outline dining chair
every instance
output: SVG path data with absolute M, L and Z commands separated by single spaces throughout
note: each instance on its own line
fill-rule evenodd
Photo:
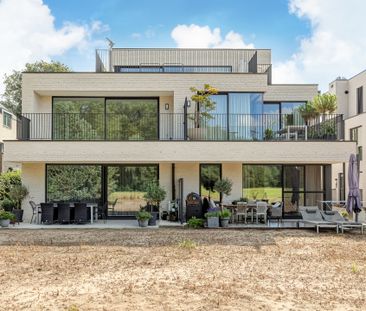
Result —
M 39 222 L 39 215 L 41 214 L 40 205 L 37 205 L 34 201 L 30 200 L 32 201 L 29 201 L 30 206 L 31 204 L 32 212 L 32 216 L 30 222 L 31 225 L 32 223 L 34 218 L 35 218 L 37 225 Z
M 246 225 L 247 221 L 247 216 L 248 208 L 245 202 L 239 202 L 238 201 L 235 215 L 236 221 L 237 222 L 239 222 L 240 217 L 243 218 L 244 216 L 244 222 Z
M 75 203 L 74 206 L 74 219 L 75 223 L 80 224 L 88 222 L 88 211 L 87 204 L 85 203 Z
M 256 222 L 258 225 L 258 220 L 261 216 L 262 217 L 264 218 L 264 222 L 267 223 L 267 214 L 268 206 L 266 202 L 264 202 L 258 201 L 256 204 Z
M 42 203 L 40 204 L 41 208 L 41 223 L 44 224 L 53 224 L 55 220 L 55 211 L 54 204 L 52 203 Z
M 58 222 L 61 224 L 66 223 L 70 223 L 70 213 L 71 208 L 69 203 L 59 203 L 57 204 L 58 216 Z

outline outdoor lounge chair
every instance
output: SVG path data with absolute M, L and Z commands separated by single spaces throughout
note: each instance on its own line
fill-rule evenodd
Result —
M 278 227 L 280 225 L 280 221 L 282 220 L 283 207 L 283 203 L 281 202 L 277 202 L 271 206 L 269 216 L 269 221 L 271 221 L 273 219 L 277 219 L 278 223 Z
M 324 220 L 320 211 L 317 207 L 313 208 L 307 208 L 305 207 L 304 209 L 300 210 L 300 212 L 302 216 L 302 220 L 299 220 L 299 223 L 310 224 L 308 225 L 313 225 L 316 230 L 317 233 L 319 233 L 319 229 L 322 228 L 335 228 L 338 234 L 338 232 L 339 228 L 337 224 L 338 223 L 326 221 Z
M 352 229 L 357 228 L 355 229 L 360 229 L 362 235 L 364 231 L 364 227 L 366 227 L 366 223 L 361 223 L 349 221 L 345 220 L 343 216 L 337 211 L 321 211 L 321 213 L 325 221 L 335 222 L 341 230 L 342 233 L 344 233 L 344 229 Z

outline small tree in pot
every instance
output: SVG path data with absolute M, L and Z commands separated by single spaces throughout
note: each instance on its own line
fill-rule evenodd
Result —
M 166 197 L 166 193 L 165 189 L 160 186 L 157 182 L 152 182 L 147 185 L 146 192 L 144 196 L 145 199 L 152 215 L 152 217 L 149 221 L 149 225 L 156 225 L 157 216 L 159 215 L 160 208 L 160 204 Z
M 22 222 L 23 220 L 23 215 L 24 211 L 21 208 L 21 204 L 24 199 L 28 196 L 29 192 L 27 188 L 23 185 L 17 185 L 13 187 L 10 189 L 9 194 L 10 199 L 14 202 L 14 207 L 12 211 L 16 218 L 16 222 Z
M 233 184 L 231 180 L 227 178 L 222 178 L 215 183 L 214 189 L 219 192 L 220 192 L 221 196 L 220 197 L 220 204 L 221 206 L 223 195 L 229 196 L 231 193 Z M 226 227 L 227 227 L 231 216 L 231 213 L 227 210 L 223 209 L 220 214 L 220 218 L 221 226 Z
M 308 125 L 309 121 L 319 115 L 319 113 L 314 107 L 313 103 L 309 101 L 308 102 L 298 108 L 298 110 L 300 114 L 304 120 L 306 125 Z
M 194 93 L 191 97 L 191 99 L 195 104 L 195 111 L 193 116 L 190 116 L 190 119 L 194 121 L 194 128 L 188 128 L 188 135 L 190 139 L 197 140 L 201 140 L 206 138 L 207 129 L 204 125 L 207 121 L 213 118 L 210 112 L 214 110 L 217 104 L 212 100 L 211 96 L 218 94 L 218 90 L 208 84 L 204 84 L 204 89 L 198 89 L 195 87 L 191 87 L 190 90 Z

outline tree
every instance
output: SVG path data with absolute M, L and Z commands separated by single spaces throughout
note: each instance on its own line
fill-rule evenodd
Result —
M 220 193 L 221 193 L 221 200 L 223 195 L 229 196 L 231 194 L 233 183 L 230 179 L 226 178 L 222 178 L 215 183 L 214 188 L 214 189 Z M 223 202 L 219 202 L 221 203 Z
M 195 87 L 190 87 L 190 91 L 194 93 L 191 97 L 191 100 L 196 103 L 195 114 L 192 118 L 195 124 L 195 128 L 198 128 L 202 125 L 200 124 L 203 119 L 206 120 L 212 119 L 210 112 L 214 110 L 217 104 L 212 100 L 211 96 L 218 94 L 218 90 L 208 84 L 204 84 L 204 88 L 200 90 Z
M 26 63 L 24 70 L 19 71 L 13 70 L 12 74 L 9 75 L 5 74 L 4 79 L 5 90 L 0 103 L 5 107 L 18 116 L 21 112 L 22 102 L 22 92 L 21 88 L 22 84 L 22 72 L 70 72 L 71 70 L 69 67 L 59 62 L 53 61 L 49 62 L 43 61 L 39 61 L 32 63 Z
M 324 94 L 318 95 L 313 99 L 312 104 L 315 109 L 315 111 L 321 114 L 330 113 L 332 113 L 336 111 L 337 107 L 337 100 L 336 95 L 326 93 Z
M 312 102 L 308 101 L 308 102 L 298 108 L 298 110 L 305 122 L 307 124 L 309 120 L 310 120 L 316 117 L 319 113 L 315 108 Z

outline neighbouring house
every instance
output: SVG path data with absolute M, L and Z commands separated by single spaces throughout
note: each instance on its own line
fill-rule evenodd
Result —
M 0 133 L 0 172 L 6 172 L 9 168 L 16 169 L 20 166 L 14 163 L 10 162 L 11 159 L 5 162 L 3 161 L 4 153 L 4 140 L 15 140 L 17 133 L 16 127 L 17 129 L 17 120 L 14 114 L 7 109 L 2 105 L 0 105 L 0 115 L 1 120 Z
M 132 216 L 144 202 L 143 196 L 147 183 L 157 181 L 167 190 L 167 199 L 162 203 L 165 207 L 169 201 L 178 199 L 178 204 L 184 209 L 186 195 L 192 192 L 211 196 L 215 201 L 220 199 L 219 193 L 209 191 L 211 182 L 225 176 L 233 182 L 231 195 L 223 200 L 260 200 L 284 202 L 283 217 L 297 216 L 299 206 L 315 206 L 320 200 L 332 199 L 332 165 L 347 162 L 350 154 L 356 152 L 356 145 L 347 135 L 344 140 L 343 119 L 341 114 L 318 116 L 305 121 L 297 108 L 318 94 L 317 84 L 272 84 L 271 49 L 193 49 L 147 48 L 113 48 L 96 51 L 96 72 L 48 73 L 23 73 L 23 105 L 18 127 L 18 140 L 7 140 L 5 159 L 21 162 L 23 183 L 28 187 L 32 199 L 38 203 L 48 201 L 73 201 L 86 200 L 100 203 L 111 218 Z M 217 105 L 206 117 L 191 99 L 191 87 L 201 88 L 207 83 L 220 91 L 211 97 Z M 24 201 L 25 218 L 30 219 L 31 210 Z
M 338 108 L 337 112 L 344 115 L 344 122 L 345 140 L 356 142 L 356 154 L 359 162 L 360 184 L 361 198 L 364 199 L 364 192 L 366 188 L 366 165 L 363 159 L 363 147 L 366 146 L 366 102 L 364 92 L 366 88 L 366 70 L 365 70 L 349 79 L 339 77 L 334 81 L 329 84 L 329 93 L 335 94 L 337 96 L 338 104 Z M 333 177 L 332 181 L 333 197 L 339 200 L 343 200 L 347 199 L 348 188 L 347 186 L 348 162 L 340 164 L 334 165 L 332 173 Z

